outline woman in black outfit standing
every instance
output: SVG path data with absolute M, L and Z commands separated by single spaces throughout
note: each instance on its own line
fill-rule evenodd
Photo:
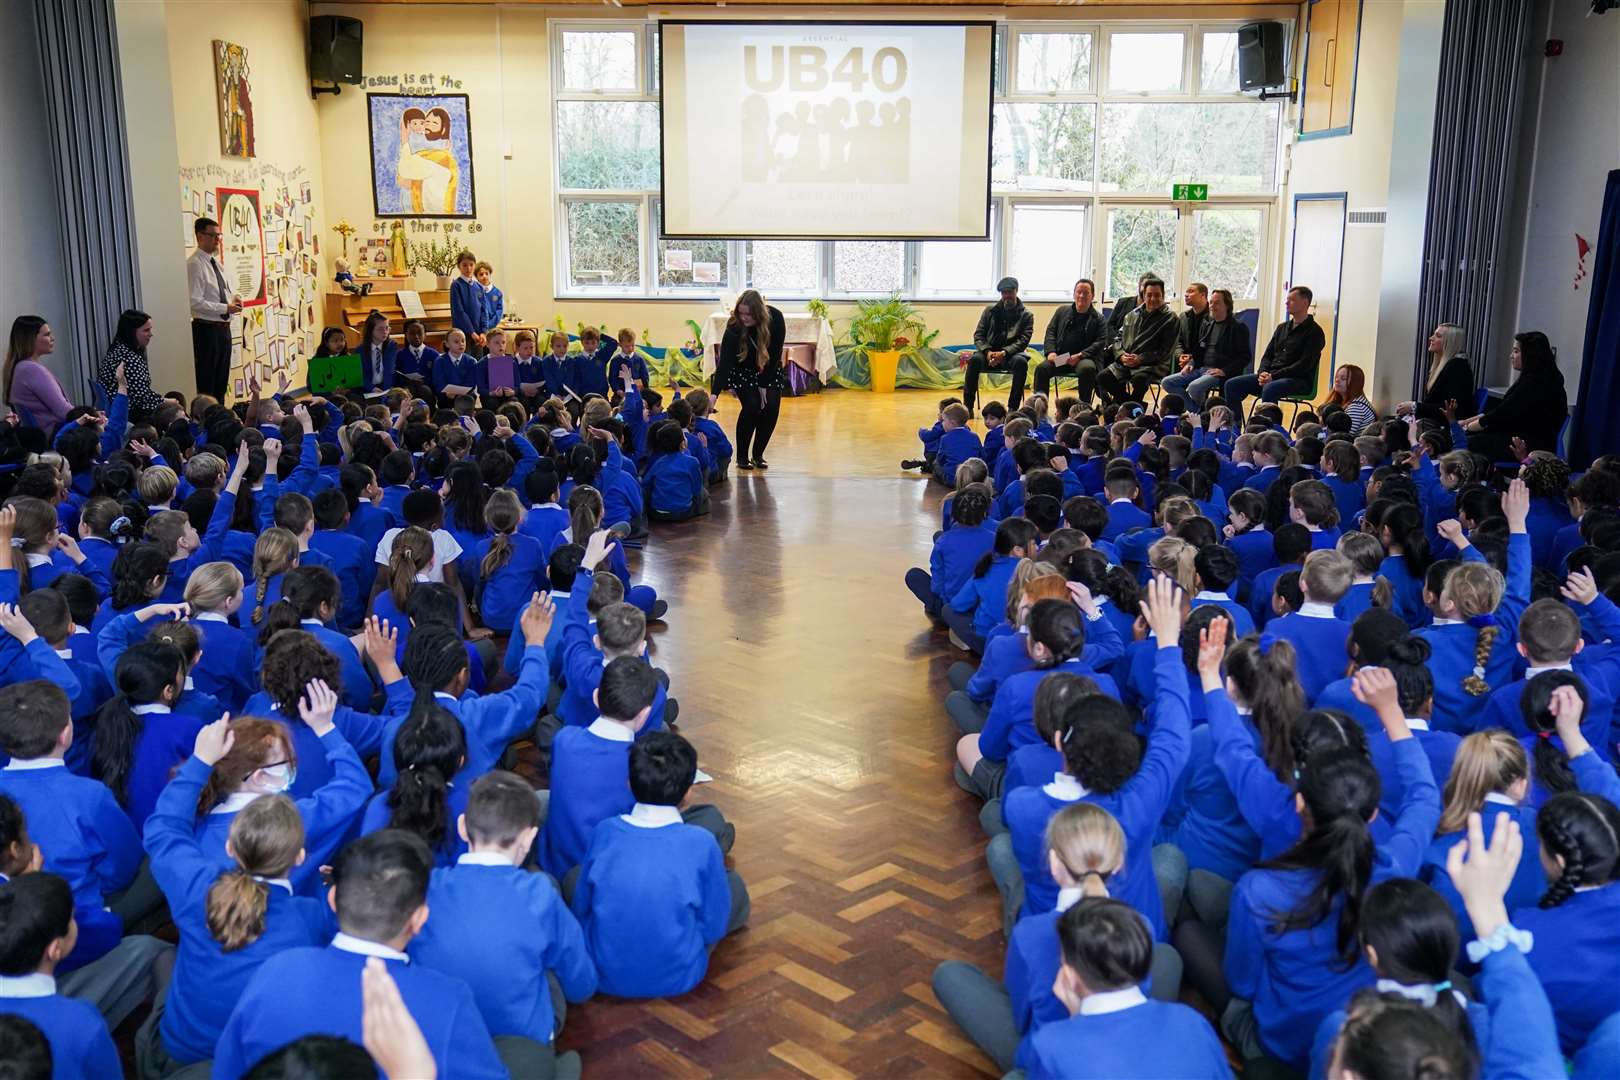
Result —
M 1464 353 L 1466 338 L 1464 329 L 1456 324 L 1445 323 L 1437 326 L 1427 341 L 1428 362 L 1421 400 L 1403 402 L 1396 407 L 1397 415 L 1403 417 L 1415 415 L 1420 419 L 1444 425 L 1448 423 L 1444 410 L 1449 402 L 1455 401 L 1457 419 L 1472 417 L 1475 411 L 1475 391 L 1472 363 Z
M 1521 438 L 1529 451 L 1545 450 L 1557 453 L 1557 437 L 1569 413 L 1564 381 L 1546 334 L 1532 331 L 1516 334 L 1509 361 L 1518 376 L 1503 398 L 1461 425 L 1468 436 L 1468 450 L 1486 455 L 1491 461 L 1512 461 L 1512 439 Z
M 722 338 L 716 388 L 735 390 L 740 405 L 735 430 L 736 465 L 739 470 L 767 468 L 764 453 L 777 422 L 786 381 L 782 360 L 786 323 L 780 310 L 767 305 L 757 290 L 743 291 L 731 315 Z
M 147 348 L 153 335 L 152 318 L 143 311 L 128 309 L 120 315 L 114 339 L 98 365 L 96 378 L 110 400 L 117 392 L 116 369 L 122 364 L 125 372 L 130 419 L 135 422 L 144 419 L 161 407 L 162 399 L 152 388 L 147 358 Z

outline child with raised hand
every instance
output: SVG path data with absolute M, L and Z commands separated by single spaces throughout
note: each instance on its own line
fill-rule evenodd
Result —
M 118 656 L 112 679 L 116 695 L 97 713 L 91 770 L 124 806 L 137 830 L 142 828 L 175 767 L 186 758 L 204 721 L 174 711 L 184 689 L 185 663 L 180 650 L 169 644 L 148 641 L 127 646 Z
M 424 1074 L 420 1044 L 413 1037 L 385 1052 L 401 1077 L 421 1075 L 477 1079 L 508 1076 L 469 988 L 463 981 L 410 962 L 405 950 L 430 917 L 426 897 L 432 865 L 431 855 L 420 838 L 395 830 L 383 830 L 350 843 L 333 861 L 330 897 L 340 931 L 326 948 L 290 948 L 267 960 L 249 980 L 220 1037 L 212 1071 L 216 1080 L 237 1080 L 269 1053 L 308 1035 L 325 1035 L 381 1047 L 373 1003 L 379 990 L 373 974 L 370 987 L 362 973 L 381 958 L 433 1061 Z M 408 1067 L 393 1052 L 414 1047 Z M 396 1017 L 394 1031 L 409 1033 Z
M 477 779 L 453 826 L 471 848 L 451 866 L 433 870 L 427 900 L 432 916 L 408 949 L 414 963 L 464 979 L 471 987 L 480 1011 L 502 1057 L 515 1076 L 551 1076 L 557 1067 L 554 1039 L 564 1026 L 563 998 L 578 1004 L 594 994 L 598 977 L 577 920 L 546 876 L 522 869 L 537 836 L 541 810 L 536 794 L 520 776 L 497 770 Z
M 246 717 L 232 721 L 233 745 L 210 767 L 195 757 L 182 764 L 179 775 L 189 770 L 202 787 L 195 806 L 194 829 L 198 842 L 222 870 L 235 865 L 227 847 L 235 817 L 261 797 L 289 794 L 299 764 L 291 736 L 278 721 Z M 319 885 L 318 868 L 328 861 L 353 828 L 371 791 L 370 776 L 331 718 L 338 707 L 337 695 L 322 682 L 310 683 L 299 702 L 300 719 L 317 735 L 332 766 L 332 778 L 309 796 L 293 799 L 304 823 L 308 860 L 288 872 L 295 891 L 304 896 L 313 893 Z
M 1451 905 L 1465 939 L 1474 935 L 1460 894 L 1447 875 L 1446 866 L 1452 848 L 1465 841 L 1469 814 L 1483 814 L 1485 834 L 1490 837 L 1499 821 L 1517 821 L 1530 849 L 1530 857 L 1522 860 L 1507 893 L 1509 907 L 1516 909 L 1534 904 L 1546 889 L 1546 880 L 1534 839 L 1535 808 L 1528 804 L 1529 760 L 1520 742 L 1503 729 L 1491 729 L 1471 734 L 1461 741 L 1443 790 L 1443 813 L 1419 875 Z
M 88 577 L 103 591 L 110 589 L 110 584 L 97 566 L 89 561 L 72 538 L 58 531 L 58 518 L 56 510 L 44 500 L 25 496 L 18 496 L 7 500 L 6 507 L 13 512 L 13 539 L 7 542 L 20 544 L 23 558 L 15 567 L 21 573 L 26 573 L 30 588 L 45 588 L 57 577 L 65 573 L 81 573 Z
M 595 694 L 606 664 L 619 657 L 630 657 L 645 663 L 646 637 L 646 620 L 638 609 L 628 603 L 610 604 L 598 610 L 593 634 L 586 614 L 591 593 L 587 590 L 575 589 L 569 598 L 569 623 L 564 627 L 562 670 L 566 687 L 555 714 L 568 726 L 587 726 L 598 717 Z M 603 562 L 609 546 L 608 533 L 597 531 L 590 536 L 580 567 L 582 573 L 591 573 Z M 648 723 L 648 731 L 662 729 L 671 708 L 664 688 L 661 684 Z
M 371 708 L 375 689 L 356 644 L 350 636 L 333 627 L 343 602 L 340 581 L 331 570 L 322 566 L 298 566 L 288 571 L 283 578 L 280 599 L 268 608 L 259 631 L 260 645 L 266 647 L 276 635 L 287 629 L 300 629 L 309 633 L 338 660 L 342 683 L 332 682 L 347 707 L 364 712 Z M 356 746 L 363 755 L 372 752 L 375 748 L 366 749 Z
M 1067 910 L 1056 924 L 1063 959 L 1052 989 L 1071 1016 L 1045 1025 L 1019 1046 L 1017 1063 L 1032 1080 L 1103 1080 L 1153 1080 L 1169 1076 L 1214 1080 L 1232 1077 L 1225 1050 L 1211 1025 L 1192 1007 L 1171 1001 L 1149 1000 L 1139 987 L 1152 970 L 1155 940 L 1138 911 L 1116 899 L 1086 897 Z
M 955 1023 L 1003 1070 L 1011 1070 L 1020 1041 L 1045 1024 L 1066 1018 L 1069 1014 L 1052 990 L 1061 960 L 1061 950 L 1055 947 L 1059 917 L 1085 897 L 1108 897 L 1108 884 L 1123 869 L 1127 842 L 1118 822 L 1104 808 L 1082 801 L 1060 809 L 1048 825 L 1045 840 L 1051 872 L 1061 888 L 1053 911 L 1020 918 L 1009 937 L 1002 981 L 996 981 L 971 964 L 955 960 L 942 962 L 931 979 L 935 995 Z
M 1523 482 L 1515 479 L 1503 499 L 1503 511 L 1509 522 L 1508 571 L 1505 579 L 1487 564 L 1453 521 L 1443 522 L 1441 532 L 1457 546 L 1464 561 L 1446 576 L 1443 589 L 1433 607 L 1436 624 L 1417 632 L 1430 643 L 1435 690 L 1434 725 L 1437 729 L 1466 732 L 1474 729 L 1474 716 L 1490 691 L 1511 681 L 1516 655 L 1514 647 L 1519 621 L 1530 601 L 1531 558 L 1527 525 L 1529 494 Z
M 1082 699 L 1071 704 L 1063 739 L 1065 770 L 1044 787 L 1024 787 L 1006 793 L 1002 812 L 1008 828 L 1007 842 L 1023 876 L 1023 912 L 1036 913 L 1052 909 L 1058 891 L 1041 847 L 1047 823 L 1061 806 L 1085 799 L 1105 808 L 1119 821 L 1127 840 L 1127 863 L 1117 894 L 1149 920 L 1156 940 L 1164 940 L 1167 933 L 1162 901 L 1151 858 L 1153 836 L 1188 757 L 1188 692 L 1179 643 L 1183 595 L 1170 580 L 1159 576 L 1149 586 L 1142 612 L 1159 645 L 1155 666 L 1157 711 L 1146 753 L 1141 753 L 1123 706 L 1107 696 Z M 1006 899 L 1018 892 L 1000 879 L 1010 877 L 999 853 L 990 860 Z M 1005 838 L 992 839 L 992 850 Z
M 75 916 L 73 890 L 56 874 L 35 872 L 0 884 L 0 1001 L 0 1016 L 18 1017 L 36 1025 L 49 1044 L 44 1073 L 15 1073 L 22 1075 L 67 1078 L 117 1077 L 123 1073 L 105 1018 L 89 1002 L 61 995 L 54 974 L 75 948 L 79 932 Z M 23 1063 L 7 1054 L 7 1071 Z
M 391 750 L 396 776 L 392 789 L 376 793 L 367 805 L 360 827 L 362 836 L 389 827 L 414 833 L 426 841 L 434 854 L 436 866 L 451 866 L 467 848 L 465 839 L 457 835 L 456 818 L 465 810 L 471 781 L 459 777 L 466 762 L 466 737 L 457 718 L 440 704 L 422 701 L 415 704 L 394 739 Z
M 696 753 L 684 737 L 657 731 L 636 742 L 630 751 L 629 778 L 635 805 L 629 813 L 603 820 L 596 827 L 571 896 L 571 907 L 579 919 L 598 969 L 601 990 L 623 998 L 672 997 L 695 989 L 707 972 L 710 947 L 746 923 L 751 906 L 745 885 L 735 871 L 726 871 L 720 846 L 707 830 L 683 823 L 679 809 L 696 775 Z
M 1439 796 L 1425 755 L 1406 724 L 1393 674 L 1367 667 L 1356 674 L 1357 692 L 1374 708 L 1394 748 L 1404 797 L 1393 832 L 1376 847 L 1367 826 L 1377 812 L 1381 790 L 1377 772 L 1364 756 L 1351 751 L 1314 755 L 1301 767 L 1298 788 L 1304 831 L 1295 846 L 1244 875 L 1233 892 L 1225 951 L 1225 978 L 1233 998 L 1222 1017 L 1222 1027 L 1246 1062 L 1269 1056 L 1296 1070 L 1308 1064 L 1311 1038 L 1324 1017 L 1355 990 L 1375 981 L 1356 946 L 1355 933 L 1367 889 L 1382 880 L 1415 874 L 1440 816 Z
M 1004 680 L 1017 673 L 1028 671 L 1035 666 L 1027 641 L 1030 611 L 1039 600 L 1070 600 L 1069 584 L 1050 564 L 1025 560 L 1020 564 L 1008 586 L 1009 612 L 1007 624 L 997 627 L 986 641 L 983 655 L 977 667 L 966 663 L 953 664 L 948 673 L 950 684 L 957 688 L 945 698 L 945 710 L 963 733 L 982 731 L 995 696 Z M 1117 655 L 1097 654 L 1093 666 L 1102 667 L 1117 659 Z
M 1589 703 L 1583 714 L 1583 733 L 1604 759 L 1613 758 L 1611 725 L 1615 706 L 1614 677 L 1620 673 L 1611 655 L 1589 661 L 1585 654 L 1581 620 L 1570 605 L 1548 597 L 1530 604 L 1519 619 L 1517 650 L 1528 665 L 1521 678 L 1492 690 L 1476 728 L 1503 728 L 1517 736 L 1530 735 L 1520 703 L 1530 681 L 1543 673 L 1554 671 L 1578 672 L 1587 688 Z
M 75 741 L 67 756 L 68 767 L 79 775 L 89 775 L 89 755 L 92 747 L 96 712 L 113 696 L 113 690 L 97 662 L 75 656 L 72 646 L 77 628 L 71 617 L 69 604 L 63 592 L 54 587 L 34 590 L 23 597 L 17 609 L 71 674 L 71 681 L 80 688 L 72 695 L 71 704 L 75 728 Z M 7 638 L 14 644 L 17 640 L 8 634 Z
M 548 598 L 535 593 L 520 619 L 520 628 L 525 645 L 515 685 L 496 694 L 476 694 L 468 690 L 470 667 L 464 640 L 451 628 L 438 625 L 419 626 L 411 635 L 404 657 L 404 674 L 395 659 L 397 636 L 387 623 L 371 617 L 365 633 L 366 651 L 384 684 L 387 700 L 383 745 L 391 747 L 399 729 L 418 700 L 437 701 L 460 720 L 467 739 L 466 775 L 473 779 L 495 767 L 510 742 L 532 730 L 548 693 L 549 673 L 544 643 L 552 622 L 554 607 Z M 392 788 L 397 775 L 391 755 L 385 755 L 379 765 L 378 784 Z
M 234 815 L 226 838 L 231 867 L 222 871 L 216 853 L 205 848 L 194 825 L 200 797 L 214 767 L 233 750 L 240 727 L 225 717 L 197 731 L 191 756 L 160 795 L 145 827 L 145 845 L 155 879 L 169 901 L 170 914 L 179 932 L 178 956 L 167 997 L 142 1026 L 135 1046 L 143 1075 L 163 1075 L 211 1058 L 227 1019 L 252 974 L 266 960 L 288 949 L 326 944 L 336 928 L 324 900 L 294 895 L 289 875 L 305 861 L 305 826 L 298 807 L 285 794 L 256 798 Z

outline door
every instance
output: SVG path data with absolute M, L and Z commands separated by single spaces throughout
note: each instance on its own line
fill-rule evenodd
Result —
M 1318 398 L 1326 392 L 1332 377 L 1341 284 L 1346 216 L 1346 193 L 1322 193 L 1295 195 L 1290 265 L 1285 288 L 1305 285 L 1313 291 L 1312 314 L 1322 329 L 1326 340 L 1317 379 Z

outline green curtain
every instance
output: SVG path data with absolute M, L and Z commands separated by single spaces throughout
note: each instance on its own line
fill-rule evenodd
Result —
M 896 388 L 915 388 L 931 390 L 959 390 L 963 384 L 962 358 L 973 351 L 971 345 L 903 351 L 898 365 L 896 377 Z M 828 378 L 831 384 L 853 389 L 869 389 L 871 381 L 869 365 L 865 356 L 846 346 L 837 346 L 837 370 Z M 981 375 L 980 385 L 995 388 L 1010 386 L 1011 374 L 996 372 Z M 1042 358 L 1039 352 L 1030 350 L 1030 365 L 1039 363 Z

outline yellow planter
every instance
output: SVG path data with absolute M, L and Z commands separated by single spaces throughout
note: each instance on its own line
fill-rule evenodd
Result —
M 874 351 L 868 353 L 870 376 L 870 388 L 873 393 L 894 393 L 898 365 L 901 355 L 899 350 L 891 351 Z

